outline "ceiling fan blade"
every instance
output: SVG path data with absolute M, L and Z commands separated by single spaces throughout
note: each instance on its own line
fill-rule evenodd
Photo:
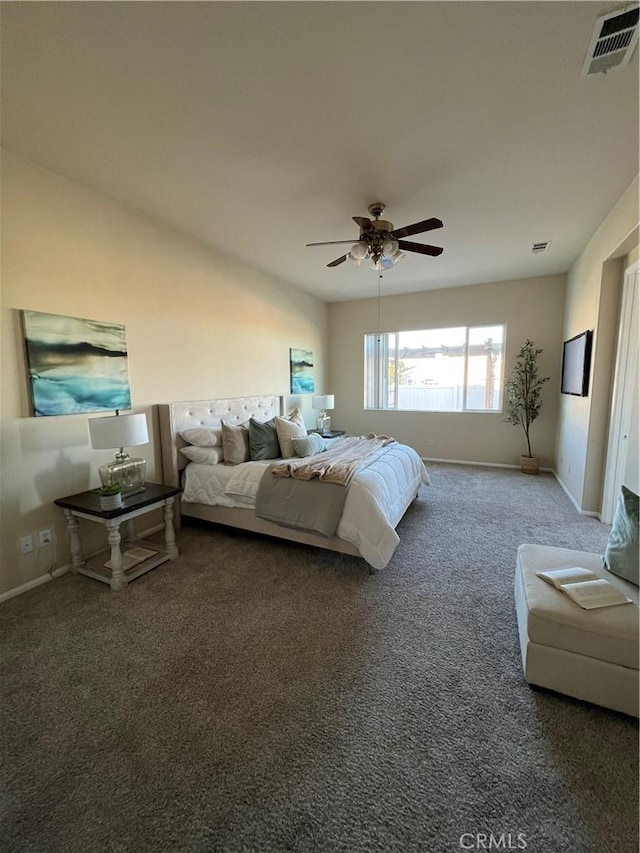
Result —
M 373 230 L 373 225 L 371 220 L 365 217 L 359 217 L 355 216 L 351 218 L 359 225 L 360 229 L 364 232 L 368 232 Z
M 342 256 L 327 264 L 328 267 L 334 267 L 339 265 L 347 260 L 348 255 L 346 254 Z
M 327 245 L 344 244 L 348 243 L 352 244 L 357 241 L 353 239 L 349 240 L 333 241 L 317 242 L 306 244 L 307 247 L 320 246 Z
M 443 253 L 443 248 L 426 244 L 422 244 L 404 240 L 398 240 L 398 245 L 401 250 L 420 253 L 432 256 L 438 256 Z
M 443 227 L 443 222 L 439 219 L 434 217 L 429 219 L 400 228 L 394 230 L 390 233 L 397 238 L 401 238 L 421 233 L 438 228 Z

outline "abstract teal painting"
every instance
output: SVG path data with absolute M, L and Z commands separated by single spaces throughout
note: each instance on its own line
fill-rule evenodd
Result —
M 313 352 L 309 350 L 290 348 L 290 367 L 291 389 L 291 394 L 313 393 L 315 389 L 314 384 L 314 371 Z
M 25 310 L 22 313 L 33 412 L 34 416 L 49 416 L 132 408 L 128 372 L 128 357 L 126 341 L 126 330 L 124 325 Z

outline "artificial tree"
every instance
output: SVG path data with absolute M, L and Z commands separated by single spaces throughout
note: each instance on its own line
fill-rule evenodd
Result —
M 537 458 L 531 452 L 530 430 L 532 423 L 539 415 L 541 404 L 541 389 L 544 383 L 548 381 L 550 377 L 539 377 L 537 360 L 543 349 L 537 349 L 532 341 L 527 339 L 520 350 L 510 377 L 505 384 L 505 393 L 507 412 L 504 422 L 522 426 L 526 437 L 528 453 L 522 456 L 522 470 L 528 473 L 537 473 L 539 465 L 526 462 Z

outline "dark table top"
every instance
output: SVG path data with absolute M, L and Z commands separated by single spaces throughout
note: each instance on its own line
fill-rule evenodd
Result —
M 98 489 L 86 491 L 78 494 L 55 500 L 55 504 L 61 507 L 107 519 L 118 517 L 134 510 L 142 508 L 179 494 L 181 490 L 176 487 L 147 482 L 146 481 L 144 491 L 128 496 L 123 496 L 123 506 L 110 510 L 102 510 L 100 506 Z

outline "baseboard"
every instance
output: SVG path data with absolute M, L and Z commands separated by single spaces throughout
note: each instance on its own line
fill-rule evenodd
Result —
M 499 468 L 519 470 L 521 465 L 492 462 L 481 462 L 469 460 L 462 460 L 445 458 L 425 457 L 421 457 L 423 462 L 427 463 L 430 462 L 445 463 L 483 467 Z M 541 467 L 539 471 L 555 473 L 552 468 L 543 468 Z
M 70 570 L 70 565 L 66 565 L 55 569 L 47 573 L 6 592 L 0 594 L 0 603 L 39 586 L 65 574 Z
M 41 585 L 66 574 L 72 569 L 69 563 L 65 565 L 55 568 L 49 572 L 8 591 L 0 594 L 0 603 Z M 164 529 L 164 524 L 158 524 L 138 533 L 139 538 L 143 538 Z M 87 555 L 87 560 L 101 552 L 97 551 Z
M 579 505 L 554 468 L 552 471 L 557 481 L 574 506 L 579 515 L 587 517 L 593 517 L 601 521 L 601 516 L 599 512 L 583 510 Z
M 164 523 L 160 523 L 142 531 L 137 533 L 139 538 L 144 538 L 157 532 L 164 530 Z

